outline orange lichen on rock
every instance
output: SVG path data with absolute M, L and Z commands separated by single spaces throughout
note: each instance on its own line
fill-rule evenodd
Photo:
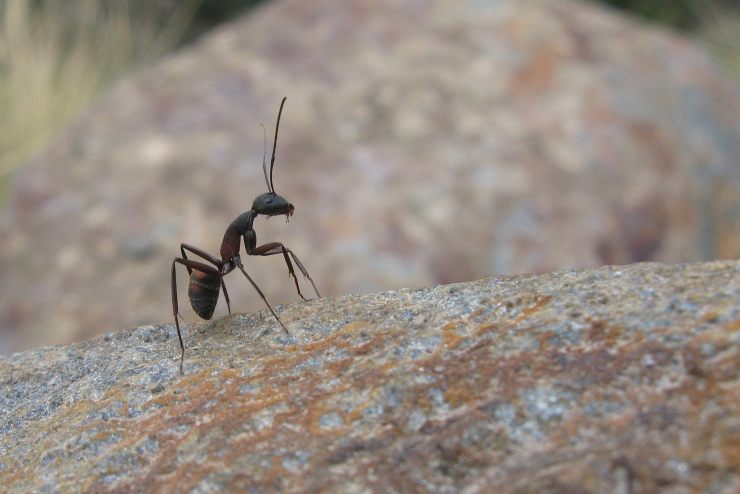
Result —
M 185 330 L 189 344 L 182 377 L 178 371 L 178 348 L 173 326 L 151 326 L 113 334 L 70 347 L 51 347 L 1 359 L 0 483 L 12 493 L 53 489 L 97 492 L 222 490 L 341 491 L 358 489 L 412 491 L 537 491 L 556 484 L 566 490 L 607 491 L 617 485 L 632 485 L 635 490 L 658 491 L 667 480 L 683 489 L 696 490 L 738 485 L 738 321 L 739 263 L 730 261 L 672 267 L 650 264 L 536 276 L 525 276 L 296 304 L 286 309 L 290 336 L 262 314 L 232 316 Z

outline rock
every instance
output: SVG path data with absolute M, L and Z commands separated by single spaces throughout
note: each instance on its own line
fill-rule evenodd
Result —
M 489 278 L 470 283 L 314 300 L 277 309 L 292 334 L 287 338 L 267 312 L 235 315 L 184 329 L 187 348 L 183 377 L 178 372 L 179 351 L 173 325 L 144 327 L 108 334 L 76 345 L 48 347 L 0 358 L 0 483 L 7 492 L 71 491 L 160 492 L 284 491 L 291 492 L 737 492 L 740 487 L 737 450 L 740 413 L 737 399 L 740 332 L 740 261 L 669 266 L 651 263 L 540 275 Z
M 171 320 L 169 266 L 183 241 L 217 253 L 226 226 L 265 190 L 261 168 L 263 142 L 260 121 L 272 128 L 281 96 L 288 95 L 277 152 L 275 188 L 297 206 L 291 222 L 257 220 L 258 241 L 283 241 L 301 257 L 324 294 L 337 295 L 475 279 L 492 274 L 535 272 L 652 260 L 678 262 L 740 257 L 740 91 L 714 68 L 707 55 L 690 42 L 583 3 L 562 0 L 449 2 L 440 0 L 390 2 L 285 0 L 273 2 L 116 87 L 18 176 L 17 189 L 0 223 L 0 351 L 7 352 L 50 341 L 67 342 L 102 331 Z M 248 269 L 274 303 L 298 299 L 278 257 L 245 260 Z M 227 278 L 236 310 L 261 308 L 261 302 L 246 282 Z M 227 313 L 222 302 L 216 314 Z

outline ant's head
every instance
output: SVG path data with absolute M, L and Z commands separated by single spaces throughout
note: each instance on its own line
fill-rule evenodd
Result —
M 285 214 L 287 218 L 292 215 L 294 211 L 294 206 L 281 196 L 273 192 L 260 194 L 253 202 L 252 209 L 258 214 L 269 216 L 281 215 Z
M 268 189 L 268 192 L 260 195 L 255 199 L 252 206 L 252 210 L 259 214 L 270 216 L 280 215 L 285 214 L 287 219 L 294 213 L 294 206 L 281 196 L 275 192 L 272 176 L 275 159 L 275 153 L 280 119 L 284 104 L 287 98 L 284 97 L 281 102 L 276 125 L 270 169 L 269 178 L 268 177 L 266 163 L 266 132 L 263 124 L 264 145 L 263 160 L 263 171 Z

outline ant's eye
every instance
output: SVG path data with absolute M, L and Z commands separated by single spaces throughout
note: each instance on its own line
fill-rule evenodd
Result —
M 271 198 L 267 198 L 265 202 L 268 204 L 271 204 L 273 201 L 273 199 Z

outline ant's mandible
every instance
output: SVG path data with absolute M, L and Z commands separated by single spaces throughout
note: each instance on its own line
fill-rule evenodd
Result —
M 188 295 L 193 310 L 202 318 L 208 320 L 212 318 L 221 289 L 223 290 L 229 313 L 231 313 L 229 297 L 223 278 L 237 268 L 242 272 L 256 290 L 284 331 L 289 334 L 260 289 L 243 267 L 239 254 L 242 237 L 247 255 L 258 256 L 283 255 L 290 275 L 294 280 L 299 296 L 305 300 L 300 290 L 291 259 L 295 262 L 304 277 L 309 280 L 318 297 L 321 297 L 317 288 L 304 266 L 294 253 L 281 242 L 270 242 L 257 247 L 256 234 L 253 228 L 254 219 L 259 215 L 271 216 L 286 215 L 286 220 L 294 213 L 294 206 L 275 192 L 272 176 L 275 159 L 275 151 L 281 114 L 287 97 L 281 100 L 276 126 L 270 167 L 269 180 L 266 165 L 266 134 L 263 158 L 263 171 L 268 191 L 256 197 L 250 210 L 239 215 L 226 229 L 220 249 L 220 259 L 196 247 L 182 243 L 180 247 L 182 256 L 173 259 L 171 274 L 172 306 L 181 350 L 180 368 L 181 374 L 184 357 L 184 346 L 178 321 L 179 317 L 176 281 L 176 264 L 181 264 L 185 266 L 190 276 Z M 186 251 L 198 256 L 210 264 L 190 259 L 186 256 Z

